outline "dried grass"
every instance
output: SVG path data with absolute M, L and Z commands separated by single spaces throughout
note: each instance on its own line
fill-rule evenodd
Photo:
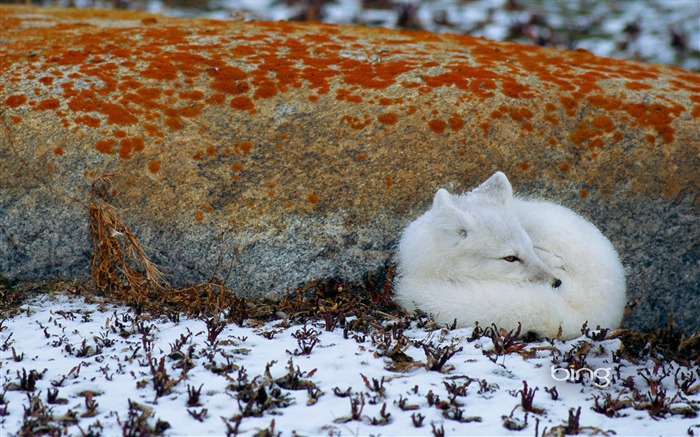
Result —
M 141 310 L 170 310 L 194 316 L 224 315 L 228 318 L 240 324 L 245 318 L 246 308 L 245 301 L 220 284 L 212 283 L 200 283 L 181 288 L 174 288 L 168 282 L 165 275 L 150 258 L 147 253 L 147 248 L 120 218 L 115 208 L 109 201 L 112 176 L 103 176 L 95 181 L 92 186 L 89 206 L 90 228 L 93 244 L 91 275 L 95 287 L 110 297 Z
M 96 287 L 112 296 L 132 305 L 142 305 L 152 293 L 161 292 L 169 286 L 164 275 L 146 254 L 144 246 L 128 227 L 118 216 L 115 209 L 107 200 L 111 181 L 109 177 L 104 177 L 95 181 L 92 186 L 89 208 L 90 230 L 93 242 L 92 265 L 92 278 Z

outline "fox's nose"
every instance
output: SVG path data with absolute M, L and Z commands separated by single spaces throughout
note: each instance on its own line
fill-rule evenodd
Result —
M 552 284 L 553 289 L 554 288 L 559 288 L 557 287 L 561 286 L 562 282 L 560 279 L 556 278 Z

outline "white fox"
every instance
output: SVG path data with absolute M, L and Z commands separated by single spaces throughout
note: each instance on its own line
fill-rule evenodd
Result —
M 624 269 L 612 244 L 595 226 L 571 210 L 549 202 L 513 197 L 511 184 L 503 172 L 497 172 L 480 186 L 466 194 L 454 196 L 444 189 L 438 190 L 434 198 L 432 208 L 409 225 L 401 236 L 396 257 L 397 271 L 395 290 L 397 302 L 409 310 L 419 309 L 431 315 L 440 323 L 452 323 L 456 317 L 459 326 L 472 326 L 477 320 L 483 328 L 493 323 L 510 330 L 522 322 L 522 333 L 533 332 L 541 336 L 555 338 L 561 328 L 561 338 L 568 339 L 581 335 L 581 328 L 585 321 L 591 327 L 618 328 L 623 315 L 626 289 Z

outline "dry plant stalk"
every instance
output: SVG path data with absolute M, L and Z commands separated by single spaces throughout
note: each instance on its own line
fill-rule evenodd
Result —
M 89 208 L 90 230 L 93 241 L 92 266 L 92 280 L 97 288 L 129 305 L 158 309 L 168 308 L 194 316 L 216 314 L 227 311 L 229 316 L 242 322 L 241 315 L 244 311 L 245 303 L 243 299 L 236 296 L 222 285 L 211 283 L 201 283 L 178 289 L 171 287 L 164 275 L 146 254 L 145 247 L 131 230 L 118 216 L 115 209 L 108 201 L 111 179 L 109 175 L 96 179 L 92 186 Z
M 97 287 L 116 297 L 124 300 L 128 303 L 139 305 L 145 303 L 151 293 L 164 291 L 168 286 L 164 276 L 146 254 L 143 245 L 138 239 L 117 215 L 114 207 L 107 200 L 110 183 L 109 175 L 95 181 L 92 186 L 89 208 L 90 224 L 90 230 L 93 241 L 92 266 L 92 279 Z

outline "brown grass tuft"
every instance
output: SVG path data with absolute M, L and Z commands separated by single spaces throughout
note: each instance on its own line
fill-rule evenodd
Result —
M 201 283 L 182 288 L 173 288 L 159 268 L 147 255 L 145 246 L 119 217 L 114 206 L 108 202 L 111 185 L 111 177 L 107 175 L 96 180 L 92 186 L 89 206 L 90 230 L 93 242 L 92 265 L 91 276 L 96 288 L 109 296 L 138 309 L 175 311 L 194 316 L 223 315 L 228 319 L 241 325 L 246 317 L 246 303 L 221 284 L 211 283 Z
M 111 296 L 119 299 L 131 305 L 143 305 L 151 294 L 160 292 L 169 287 L 163 274 L 149 258 L 143 245 L 118 216 L 114 207 L 107 200 L 112 178 L 105 175 L 94 182 L 91 189 L 91 197 L 89 206 L 90 230 L 93 241 L 92 266 L 92 279 L 96 287 Z

